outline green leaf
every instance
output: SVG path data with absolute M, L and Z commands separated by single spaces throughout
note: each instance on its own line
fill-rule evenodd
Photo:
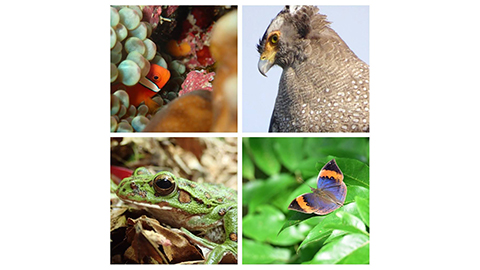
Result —
M 319 241 L 317 242 L 313 242 L 308 245 L 304 245 L 296 250 L 296 257 L 292 257 L 295 258 L 288 263 L 291 263 L 297 264 L 312 260 L 313 258 L 320 249 L 324 244 L 324 242 Z
M 242 177 L 250 180 L 254 179 L 255 175 L 254 174 L 255 169 L 252 161 L 249 154 L 248 148 L 247 148 L 245 143 L 243 143 L 242 146 Z
M 369 235 L 366 231 L 366 227 L 365 225 L 359 218 L 354 215 L 347 212 L 341 211 L 340 211 L 335 214 L 341 219 L 341 223 L 334 223 L 326 224 L 323 228 L 329 229 L 333 229 L 341 232 L 342 234 L 347 233 L 359 233 L 364 234 L 368 236 Z
M 242 260 L 243 264 L 257 264 L 286 263 L 291 256 L 291 251 L 286 248 L 275 248 L 269 245 L 262 243 L 257 242 L 247 239 L 242 239 L 242 254 L 243 252 Z
M 247 182 L 243 184 L 242 191 L 242 204 L 245 205 L 251 205 L 251 202 L 257 198 L 259 198 L 262 193 L 262 190 L 265 185 L 264 181 L 256 179 L 258 180 L 255 181 Z
M 368 236 L 369 236 L 368 232 L 352 225 L 336 224 L 329 224 L 324 227 L 327 229 L 331 229 L 336 230 L 347 233 L 357 233 L 364 234 Z
M 356 201 L 356 197 L 359 197 L 367 199 L 369 198 L 369 189 L 366 188 L 361 186 L 347 186 L 347 193 L 345 201 L 345 205 L 346 204 Z
M 339 263 L 360 264 L 369 264 L 369 251 L 364 249 L 369 249 L 369 237 L 364 234 L 346 234 L 345 236 L 338 238 L 324 246 L 315 256 L 309 263 L 316 264 L 335 264 Z
M 262 205 L 257 207 L 255 212 L 247 214 L 243 219 L 243 234 L 248 237 L 261 242 L 264 242 L 277 236 L 277 230 L 273 229 L 276 227 L 280 227 L 285 217 L 282 212 L 275 208 L 271 206 L 267 205 Z M 259 228 L 263 228 L 260 231 Z
M 306 179 L 318 176 L 319 172 L 319 168 L 318 170 L 315 165 L 319 161 L 318 158 L 309 158 L 304 160 L 297 166 L 296 171 L 300 172 L 303 178 Z
M 301 223 L 302 222 L 312 218 L 320 217 L 320 216 L 313 214 L 307 214 L 299 212 L 293 211 L 289 211 L 287 214 L 287 220 L 283 225 L 279 232 L 277 233 L 279 234 L 285 229 L 289 227 L 294 226 Z
M 356 217 L 360 220 L 361 220 L 360 213 L 359 215 L 357 207 L 356 202 L 350 202 L 352 203 L 344 204 L 345 205 L 338 210 L 340 210 L 344 212 L 346 212 Z
M 275 141 L 274 148 L 277 154 L 280 161 L 289 171 L 294 172 L 301 163 L 305 156 L 304 152 L 299 150 L 303 149 L 304 138 L 275 138 L 274 141 Z
M 357 206 L 358 211 L 364 223 L 369 227 L 369 200 L 362 197 L 360 197 L 356 196 L 355 199 Z
M 356 159 L 362 162 L 367 163 L 369 162 L 369 138 L 317 138 L 311 137 L 313 138 L 307 138 L 305 144 L 305 151 L 308 157 L 315 157 L 319 159 L 325 157 L 329 155 L 339 157 Z
M 327 242 L 334 238 L 344 233 L 335 233 L 331 227 L 328 227 L 331 225 L 344 224 L 356 226 L 361 227 L 359 228 L 364 230 L 365 226 L 358 218 L 354 219 L 356 217 L 357 211 L 355 204 L 351 203 L 340 208 L 329 214 L 324 216 L 320 221 L 309 233 L 301 244 L 300 243 L 299 249 L 306 245 L 310 245 L 311 243 L 322 242 Z M 357 224 L 360 221 L 361 225 Z
M 366 164 L 354 159 L 336 158 L 337 164 L 343 173 L 344 175 L 344 182 L 348 185 L 355 185 L 364 187 L 369 188 L 369 168 Z
M 333 229 L 331 229 L 325 228 L 326 225 L 332 223 L 334 224 L 340 222 L 340 218 L 334 215 L 328 215 L 328 216 L 324 218 L 321 222 L 314 227 L 305 238 L 299 246 L 298 249 L 299 250 L 313 243 L 321 243 L 323 244 L 330 236 L 333 231 Z
M 280 162 L 278 161 L 275 153 L 273 149 L 273 140 L 270 138 L 250 138 L 249 141 L 251 152 L 252 152 L 254 161 L 258 168 L 268 175 L 273 175 L 279 173 L 281 168 Z
M 248 204 L 249 211 L 255 211 L 256 206 L 263 204 L 272 204 L 272 202 L 278 200 L 274 197 L 281 197 L 285 198 L 286 195 L 280 196 L 286 193 L 297 183 L 294 177 L 288 174 L 277 174 L 279 175 L 274 175 L 269 178 L 265 180 L 259 180 L 248 182 L 243 185 L 243 201 L 242 199 L 243 204 Z
M 260 205 L 254 213 L 250 213 L 243 218 L 243 234 L 248 237 L 261 242 L 267 242 L 279 245 L 291 245 L 301 242 L 310 229 L 310 227 L 292 227 L 282 233 L 281 237 L 278 236 L 278 232 L 284 222 L 285 218 L 284 214 L 279 210 L 269 205 Z
M 110 193 L 115 194 L 118 188 L 118 187 L 112 179 L 110 179 Z
M 335 214 L 342 219 L 341 220 L 341 221 L 343 225 L 346 225 L 354 227 L 360 230 L 365 231 L 366 229 L 366 227 L 362 220 L 353 214 L 350 213 L 345 211 L 340 211 Z
M 354 250 L 347 256 L 346 256 L 337 263 L 340 264 L 369 264 L 369 242 L 366 243 L 366 244 Z

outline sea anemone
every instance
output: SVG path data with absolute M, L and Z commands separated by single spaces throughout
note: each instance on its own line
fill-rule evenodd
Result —
M 131 132 L 135 131 L 139 132 L 143 130 L 150 120 L 151 116 L 149 113 L 149 108 L 145 105 L 141 105 L 137 108 L 129 103 L 129 97 L 127 93 L 123 90 L 119 90 L 111 95 L 111 123 L 110 132 Z
M 110 14 L 111 16 L 110 35 L 111 63 L 117 66 L 119 76 L 114 81 L 112 76 L 111 82 L 118 82 L 128 86 L 134 85 L 138 83 L 141 77 L 148 73 L 149 64 L 145 64 L 154 58 L 156 54 L 157 48 L 155 44 L 152 40 L 148 39 L 152 32 L 153 26 L 148 22 L 142 21 L 143 15 L 142 10 L 137 6 L 121 6 L 113 7 L 112 5 Z

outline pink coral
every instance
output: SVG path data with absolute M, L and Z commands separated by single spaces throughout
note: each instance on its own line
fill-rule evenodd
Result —
M 215 9 L 211 7 L 195 7 L 183 22 L 180 36 L 177 43 L 180 44 L 185 43 L 189 44 L 191 49 L 190 54 L 186 55 L 182 60 L 188 70 L 192 70 L 201 68 L 205 68 L 214 64 L 215 62 L 209 51 L 210 40 L 214 22 L 211 14 Z M 206 16 L 210 14 L 210 17 Z
M 212 91 L 212 84 L 210 83 L 214 78 L 215 73 L 213 72 L 208 73 L 207 74 L 205 70 L 199 71 L 194 70 L 188 73 L 186 78 L 182 84 L 182 89 L 179 93 L 179 96 L 183 96 L 182 95 L 193 91 L 202 89 L 204 90 L 208 90 Z
M 185 65 L 191 70 L 200 67 L 207 67 L 214 64 L 215 61 L 211 55 L 209 49 L 210 40 L 212 27 L 210 27 L 204 31 L 195 31 L 189 32 L 187 36 L 181 41 L 189 43 L 193 53 L 191 57 L 184 60 Z
M 149 22 L 152 26 L 154 30 L 160 22 L 162 10 L 161 6 L 145 6 L 142 11 L 143 15 L 143 20 Z
M 166 16 L 169 17 L 176 11 L 179 6 L 177 5 L 171 5 L 167 7 L 167 9 Z
M 212 24 L 215 13 L 215 8 L 213 7 L 193 7 L 191 13 L 195 19 L 195 24 L 198 26 L 203 29 L 208 27 L 208 26 Z

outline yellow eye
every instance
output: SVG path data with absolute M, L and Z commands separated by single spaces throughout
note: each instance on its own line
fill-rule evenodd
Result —
M 279 39 L 279 38 L 277 34 L 273 34 L 270 39 L 273 44 L 277 43 Z

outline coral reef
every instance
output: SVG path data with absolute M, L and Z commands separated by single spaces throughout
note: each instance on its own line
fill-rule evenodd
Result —
M 212 31 L 217 20 L 236 7 L 218 6 L 111 6 L 110 39 L 111 71 L 111 132 L 117 132 L 124 131 L 129 132 L 142 131 L 153 115 L 163 107 L 179 97 L 198 89 L 211 90 L 216 68 L 215 60 L 210 51 Z M 150 72 L 156 65 L 167 70 L 155 73 Z M 157 85 L 155 81 L 162 82 Z
M 181 96 L 192 91 L 201 89 L 206 90 L 212 91 L 212 84 L 209 82 L 213 81 L 215 73 L 213 72 L 208 73 L 207 74 L 205 70 L 199 71 L 195 70 L 188 73 L 186 78 L 184 82 L 182 84 L 182 89 L 179 93 L 179 96 Z
M 223 132 L 235 132 L 237 129 L 237 15 L 236 11 L 232 11 L 220 19 L 216 25 L 212 37 L 212 52 L 217 60 L 217 65 L 215 78 L 212 86 L 210 82 L 213 77 L 213 72 L 207 74 L 205 70 L 199 71 L 190 71 L 182 86 L 181 95 L 156 113 L 146 127 L 144 131 L 168 132 L 206 132 L 210 131 Z M 206 88 L 209 90 L 198 90 Z

